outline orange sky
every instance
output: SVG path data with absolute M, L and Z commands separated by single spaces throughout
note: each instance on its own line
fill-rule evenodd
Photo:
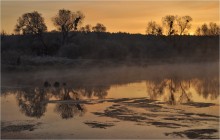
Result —
M 12 33 L 18 17 L 27 12 L 38 11 L 44 17 L 49 31 L 55 29 L 51 19 L 58 11 L 60 9 L 64 8 L 73 11 L 81 10 L 84 13 L 86 17 L 84 21 L 84 25 L 87 24 L 95 25 L 97 22 L 102 23 L 107 27 L 107 31 L 111 32 L 115 32 L 122 31 L 120 32 L 140 33 L 145 34 L 146 26 L 149 21 L 153 20 L 160 24 L 161 24 L 161 18 L 164 16 L 169 14 L 182 16 L 186 15 L 190 15 L 193 19 L 191 33 L 194 32 L 195 28 L 200 25 L 204 23 L 215 22 L 219 24 L 219 0 L 201 1 L 182 1 L 178 0 L 174 1 L 165 1 L 167 0 L 159 1 L 121 1 L 77 1 L 71 0 L 63 2 L 64 1 L 36 1 L 32 0 L 26 1 L 19 1 L 17 0 L 11 1 L 1 1 L 1 29 L 5 30 L 8 33 Z

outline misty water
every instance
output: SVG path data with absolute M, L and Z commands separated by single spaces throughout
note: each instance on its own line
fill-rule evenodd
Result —
M 39 70 L 22 72 L 4 72 L 2 76 L 1 104 L 2 138 L 82 138 L 154 138 L 160 139 L 169 138 L 204 138 L 206 139 L 219 138 L 219 80 L 218 63 L 197 63 L 195 64 L 170 64 L 146 66 L 142 67 L 138 66 L 116 66 L 83 68 L 79 67 L 68 69 Z

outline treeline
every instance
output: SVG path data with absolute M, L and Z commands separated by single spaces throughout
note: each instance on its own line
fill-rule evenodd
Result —
M 66 37 L 70 31 L 91 32 L 106 32 L 107 28 L 103 24 L 99 23 L 93 26 L 89 24 L 82 26 L 85 16 L 81 11 L 77 11 L 75 12 L 65 9 L 60 9 L 56 15 L 51 19 L 52 22 L 56 28 L 56 30 L 49 31 L 52 32 L 61 32 L 62 36 L 62 43 L 64 43 Z M 173 15 L 167 15 L 161 18 L 162 23 L 159 23 L 159 24 L 154 21 L 149 21 L 146 28 L 146 34 L 149 35 L 189 35 L 189 29 L 190 31 L 192 25 L 193 19 L 191 16 L 187 15 L 183 16 Z M 37 37 L 40 37 L 42 33 L 47 32 L 47 27 L 44 21 L 44 19 L 42 15 L 36 11 L 34 11 L 29 13 L 25 13 L 20 17 L 18 19 L 14 30 L 15 34 L 34 34 L 39 36 Z M 205 23 L 197 28 L 194 34 L 195 35 L 207 35 L 212 36 L 219 35 L 220 33 L 220 27 L 217 23 L 211 22 L 209 24 Z M 2 37 L 8 34 L 3 30 L 2 29 L 1 33 Z
M 149 22 L 147 28 L 147 35 L 123 33 L 107 33 L 104 24 L 98 23 L 94 26 L 89 25 L 81 26 L 85 17 L 85 16 L 81 11 L 74 12 L 64 9 L 60 9 L 56 15 L 51 19 L 57 29 L 56 31 L 47 32 L 47 27 L 41 14 L 36 11 L 24 14 L 18 18 L 15 28 L 15 35 L 8 36 L 3 32 L 1 35 L 1 44 L 2 62 L 10 61 L 11 58 L 17 58 L 17 62 L 20 62 L 20 57 L 25 56 L 48 56 L 63 57 L 73 59 L 113 59 L 122 60 L 139 59 L 143 60 L 148 59 L 164 59 L 176 57 L 190 58 L 194 57 L 198 59 L 211 58 L 218 58 L 219 40 L 218 36 L 219 34 L 219 27 L 216 23 L 205 24 L 198 28 L 198 34 L 203 36 L 189 36 L 185 35 L 191 26 L 192 18 L 188 16 L 179 17 L 179 16 L 168 15 L 162 18 L 163 27 L 153 21 Z M 168 36 L 164 36 L 165 33 Z
M 184 16 L 180 16 L 168 15 L 162 18 L 162 26 L 154 21 L 152 21 L 148 22 L 146 30 L 146 34 L 151 35 L 188 35 L 191 28 L 193 19 L 189 16 L 188 15 Z M 213 22 L 211 22 L 208 24 L 204 23 L 201 27 L 197 27 L 196 32 L 193 34 L 201 36 L 202 35 L 215 36 L 220 34 L 220 26 Z
M 162 59 L 176 58 L 178 57 L 186 59 L 195 58 L 200 60 L 207 59 L 213 59 L 217 60 L 219 52 L 219 36 L 156 36 L 136 34 L 118 33 L 90 32 L 92 33 L 74 32 L 70 32 L 67 38 L 68 43 L 62 45 L 60 42 L 62 39 L 59 32 L 55 33 L 45 33 L 44 36 L 45 43 L 48 48 L 48 56 L 63 57 L 73 59 L 109 59 L 124 60 L 137 59 L 141 60 L 150 59 Z M 15 62 L 17 57 L 27 56 L 43 56 L 43 46 L 41 42 L 36 38 L 31 35 L 15 35 L 13 36 L 5 36 L 2 40 L 1 50 L 2 56 L 2 62 L 8 61 L 12 56 Z

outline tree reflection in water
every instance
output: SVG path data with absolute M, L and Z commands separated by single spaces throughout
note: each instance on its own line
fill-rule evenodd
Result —
M 48 100 L 55 99 L 59 102 L 56 103 L 54 111 L 58 113 L 63 119 L 69 119 L 74 117 L 75 116 L 81 116 L 85 114 L 86 110 L 86 109 L 85 105 L 81 104 L 78 102 L 81 98 L 82 96 L 88 98 L 97 97 L 100 99 L 105 98 L 107 95 L 107 90 L 111 87 L 109 86 L 100 86 L 88 88 L 89 87 L 83 88 L 72 88 L 66 86 L 66 82 L 61 85 L 58 81 L 53 84 L 50 84 L 47 80 L 43 85 L 42 87 L 30 88 L 23 88 L 16 91 L 15 91 L 18 104 L 20 108 L 20 111 L 29 117 L 34 117 L 39 118 L 43 116 L 46 111 L 46 108 L 48 104 Z M 7 94 L 7 90 L 6 89 L 5 94 Z
M 49 99 L 49 95 L 44 93 L 48 92 L 47 91 L 47 89 L 37 88 L 32 89 L 28 88 L 28 89 L 19 90 L 16 97 L 18 102 L 19 108 L 20 106 L 20 111 L 26 115 L 26 116 L 40 118 L 45 113 L 46 109 L 47 103 L 42 103 L 42 101 L 48 101 Z
M 54 111 L 60 115 L 64 119 L 69 119 L 75 116 L 80 116 L 84 115 L 86 111 L 86 106 L 77 102 L 83 98 L 81 97 L 92 98 L 97 97 L 98 99 L 102 99 L 106 97 L 110 88 L 110 85 L 104 86 L 88 86 L 68 87 L 66 83 L 61 84 L 55 81 L 56 84 L 50 84 L 49 82 L 45 82 L 42 87 L 30 88 L 26 88 L 2 90 L 2 95 L 12 94 L 16 94 L 16 98 L 21 112 L 25 114 L 26 116 L 38 118 L 42 117 L 46 111 L 46 108 L 50 100 L 55 100 L 56 105 Z M 177 77 L 172 77 L 164 79 L 155 79 L 146 81 L 147 88 L 147 92 L 151 100 L 162 99 L 172 105 L 190 102 L 192 101 L 192 96 L 194 92 L 206 99 L 217 99 L 219 95 L 219 82 L 218 77 L 195 78 L 189 79 L 184 79 Z
M 56 87 L 55 92 L 52 93 L 56 95 L 56 97 L 60 97 L 58 98 L 63 101 L 67 101 L 68 102 L 58 103 L 56 104 L 55 108 L 55 112 L 56 112 L 64 119 L 68 119 L 73 118 L 73 117 L 78 115 L 81 116 L 86 112 L 86 110 L 85 106 L 78 103 L 77 102 L 71 103 L 71 101 L 79 101 L 80 98 L 78 93 L 77 93 L 71 89 L 65 88 L 60 88 L 62 89 L 57 88 Z
M 78 90 L 81 95 L 87 97 L 87 98 L 98 97 L 98 99 L 102 99 L 106 97 L 108 93 L 107 90 L 111 89 L 110 88 L 110 86 L 99 86 L 91 87 L 93 86 L 89 86 L 82 88 Z
M 150 98 L 151 99 L 155 100 L 159 98 L 164 97 L 164 101 L 165 101 L 169 104 L 173 105 L 181 103 L 186 103 L 192 101 L 191 96 L 192 98 L 192 92 L 193 90 L 206 99 L 210 97 L 210 99 L 216 99 L 219 95 L 219 83 L 218 78 L 214 78 L 208 77 L 210 78 L 196 79 L 198 78 L 193 79 L 183 80 L 179 78 L 175 77 L 171 77 L 173 78 L 165 79 L 158 79 L 150 81 L 146 81 L 147 88 L 147 92 Z
M 216 78 L 208 78 L 201 80 L 196 79 L 193 84 L 194 84 L 196 89 L 198 92 L 198 94 L 202 96 L 206 99 L 209 97 L 212 99 L 216 99 L 219 95 L 219 81 L 218 77 L 214 77 Z

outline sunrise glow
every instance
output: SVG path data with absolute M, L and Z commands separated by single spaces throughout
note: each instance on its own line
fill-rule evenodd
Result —
M 42 14 L 46 22 L 49 31 L 54 30 L 55 28 L 51 20 L 52 17 L 55 16 L 59 9 L 63 8 L 68 9 L 72 11 L 82 11 L 85 15 L 84 25 L 89 24 L 94 25 L 98 22 L 104 24 L 107 28 L 107 32 L 121 32 L 138 33 L 145 34 L 147 23 L 150 21 L 155 21 L 162 26 L 161 18 L 167 15 L 174 15 L 183 16 L 188 15 L 193 18 L 192 24 L 192 28 L 190 30 L 190 34 L 194 34 L 196 28 L 204 23 L 214 22 L 219 24 L 219 1 L 138 1 L 140 2 L 132 1 L 64 1 L 66 2 L 58 1 L 53 2 L 51 1 L 2 1 L 1 4 L 2 12 L 1 19 L 1 29 L 6 31 L 8 33 L 12 33 L 18 17 L 27 12 L 37 11 Z

